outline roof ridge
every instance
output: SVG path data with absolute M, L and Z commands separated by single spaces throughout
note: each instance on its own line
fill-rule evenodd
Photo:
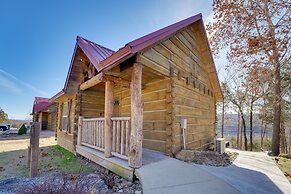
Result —
M 100 44 L 94 42 L 85 38 L 78 35 L 77 36 L 77 41 L 79 37 L 79 39 L 82 39 L 91 43 L 92 43 L 97 46 L 110 51 L 114 53 L 115 51 L 104 46 Z
M 171 31 L 174 26 L 176 26 L 177 29 L 178 27 L 186 25 L 183 23 L 187 23 L 187 21 L 193 21 L 191 20 L 197 17 L 202 18 L 202 14 L 200 13 L 195 15 L 182 20 L 177 22 L 164 27 L 147 34 L 132 41 L 126 44 L 125 46 L 128 45 L 131 47 L 133 47 L 142 44 L 144 42 L 146 42 L 146 40 L 145 40 L 142 42 L 132 45 L 133 43 L 146 38 L 153 36 L 152 38 L 155 38 L 169 31 Z M 159 32 L 161 33 L 158 33 Z

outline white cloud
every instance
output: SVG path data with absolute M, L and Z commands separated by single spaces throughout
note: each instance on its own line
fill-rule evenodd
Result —
M 48 96 L 49 95 L 45 92 L 39 89 L 38 89 L 32 85 L 19 79 L 11 74 L 1 69 L 0 70 L 0 86 L 4 87 L 17 94 L 23 94 L 24 91 L 23 90 L 21 86 L 23 86 L 28 89 L 29 89 L 34 92 L 36 92 L 36 93 L 44 96 Z
M 10 80 L 6 78 L 2 73 L 1 75 L 1 69 L 0 71 L 0 86 L 4 87 L 8 89 L 14 93 L 19 94 L 21 94 L 23 92 L 21 88 L 19 88 L 19 86 Z
M 32 118 L 32 116 L 28 114 L 17 113 L 15 114 L 9 114 L 9 119 L 24 120 L 31 120 Z

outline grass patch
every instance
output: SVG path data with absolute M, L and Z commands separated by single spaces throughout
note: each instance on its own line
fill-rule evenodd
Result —
M 291 159 L 289 159 L 281 157 L 274 157 L 274 159 L 276 158 L 278 162 L 277 163 L 277 164 L 281 171 L 282 171 L 289 181 L 291 184 Z
M 69 173 L 76 173 L 93 172 L 93 167 L 89 166 L 87 162 L 77 157 L 72 153 L 58 145 L 54 145 L 54 146 L 49 147 L 49 149 L 43 149 L 40 154 L 39 166 L 40 174 L 44 174 L 50 171 L 59 171 Z

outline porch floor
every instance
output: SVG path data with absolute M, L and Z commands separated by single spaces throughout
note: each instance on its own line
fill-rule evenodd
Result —
M 134 169 L 130 167 L 129 168 L 128 161 L 115 157 L 106 158 L 103 152 L 84 146 L 80 145 L 76 145 L 76 152 L 81 155 L 96 163 L 113 172 L 127 179 L 133 181 Z M 143 166 L 148 165 L 152 163 L 158 162 L 165 159 L 170 158 L 164 154 L 164 153 L 143 148 L 143 153 L 142 160 Z

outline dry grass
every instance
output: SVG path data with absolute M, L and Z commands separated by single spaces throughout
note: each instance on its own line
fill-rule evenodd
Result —
M 291 159 L 289 159 L 281 157 L 274 157 L 274 159 L 281 171 L 282 171 L 289 181 L 291 184 Z

